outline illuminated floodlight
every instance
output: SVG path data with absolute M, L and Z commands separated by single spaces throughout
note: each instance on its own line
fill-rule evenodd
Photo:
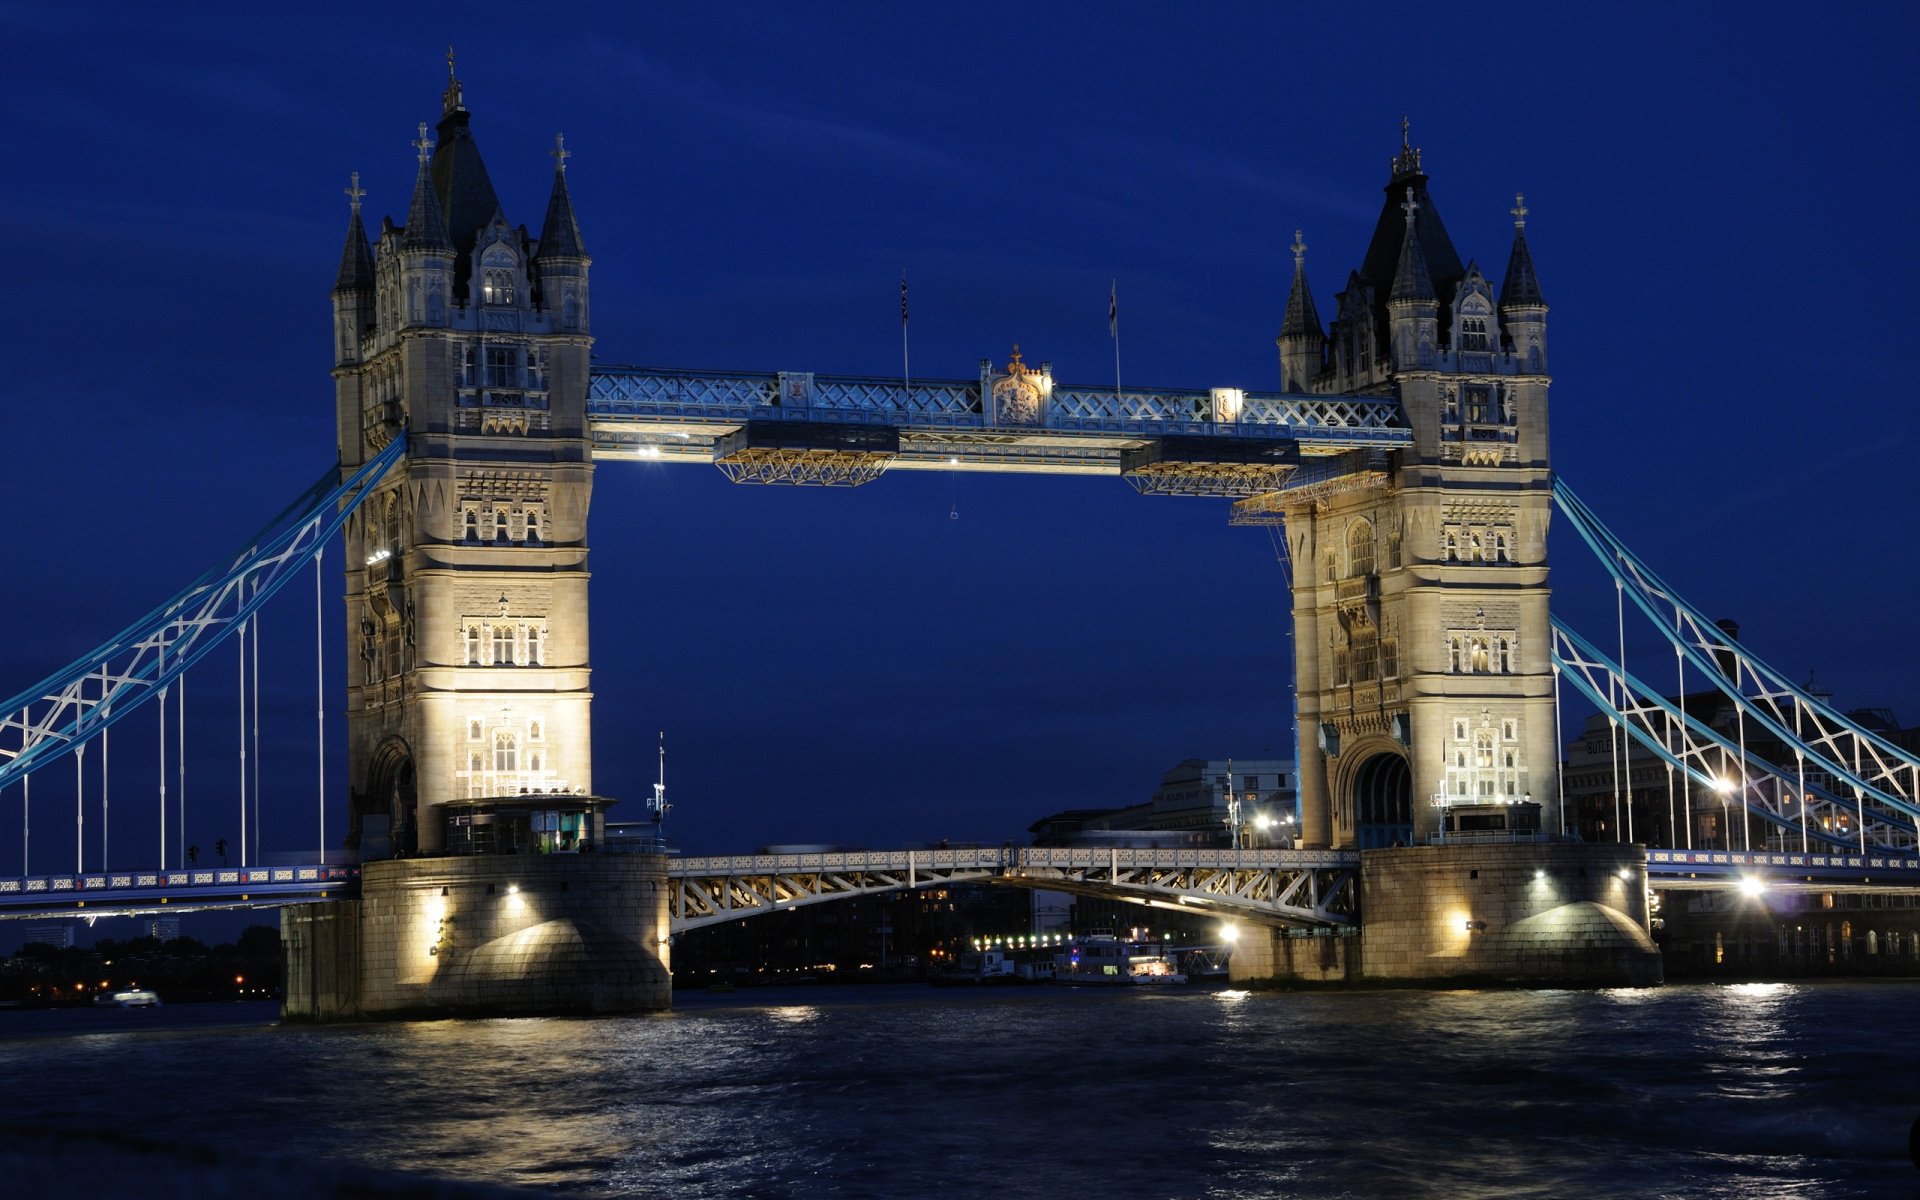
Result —
M 1733 789 L 1733 784 L 1729 780 L 1722 778 L 1715 778 L 1710 781 L 1710 786 L 1717 792 L 1724 794 L 1731 792 Z
M 1230 943 L 1236 942 L 1239 935 L 1239 931 L 1237 926 L 1232 924 L 1222 924 L 1220 931 L 1220 935 L 1223 941 Z
M 1765 884 L 1761 879 L 1751 876 L 1741 877 L 1738 887 L 1741 893 L 1748 897 L 1759 897 L 1765 890 Z

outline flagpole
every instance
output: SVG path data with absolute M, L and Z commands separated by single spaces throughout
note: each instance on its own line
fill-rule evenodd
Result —
M 901 282 L 901 303 L 903 366 L 903 388 L 910 396 L 910 372 L 908 346 L 908 298 L 906 272 L 903 266 Z
M 1114 278 L 1110 291 L 1110 334 L 1114 342 L 1115 371 L 1116 375 L 1116 402 L 1120 399 L 1121 393 L 1119 344 L 1118 337 L 1117 302 L 1117 277 Z

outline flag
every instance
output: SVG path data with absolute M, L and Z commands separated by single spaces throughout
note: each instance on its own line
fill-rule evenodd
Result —
M 1117 340 L 1117 279 L 1114 279 L 1110 294 L 1109 318 L 1110 336 Z
M 906 274 L 903 267 L 901 283 L 901 316 L 903 327 L 908 323 L 908 291 Z

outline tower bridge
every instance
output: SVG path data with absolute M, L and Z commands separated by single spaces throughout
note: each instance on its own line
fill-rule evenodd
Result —
M 1517 198 L 1500 286 L 1455 249 L 1404 129 L 1370 242 L 1322 322 L 1296 232 L 1291 287 L 1277 337 L 1279 390 L 1110 388 L 1056 383 L 1048 363 L 982 360 L 975 378 L 896 380 L 799 371 L 722 372 L 593 365 L 589 258 L 560 145 L 539 235 L 509 223 L 481 160 L 460 81 L 450 76 L 435 130 L 421 126 L 406 219 L 368 232 L 357 175 L 332 300 L 338 474 L 215 569 L 72 667 L 0 704 L 0 789 L 71 755 L 84 782 L 85 749 L 128 713 L 160 699 L 211 646 L 249 629 L 260 606 L 338 532 L 345 546 L 347 845 L 360 866 L 356 899 L 315 886 L 284 919 L 298 978 L 291 1010 L 303 1016 L 664 1006 L 673 931 L 838 895 L 964 877 L 1241 913 L 1268 924 L 1360 924 L 1369 978 L 1653 982 L 1660 971 L 1648 931 L 1647 880 L 1694 881 L 1737 869 L 1808 884 L 1907 879 L 1920 823 L 1920 759 L 1793 687 L 1681 599 L 1614 537 L 1550 469 L 1547 311 Z M 595 469 L 627 460 L 712 464 L 736 482 L 858 486 L 900 469 L 1117 475 L 1143 494 L 1228 498 L 1232 523 L 1282 527 L 1291 573 L 1302 847 L 1264 852 L 894 852 L 820 862 L 601 853 L 607 804 L 593 782 L 586 527 Z M 1558 777 L 1562 682 L 1605 713 L 1618 743 L 1641 746 L 1667 766 L 1679 846 L 1581 845 L 1567 838 Z M 1610 572 L 1622 612 L 1618 656 L 1549 616 L 1547 535 L 1557 510 Z M 1623 615 L 1628 597 L 1673 648 L 1684 693 L 1689 665 L 1740 713 L 1736 738 L 1706 728 L 1628 666 Z M 87 872 L 84 847 L 69 887 L 0 880 L 0 911 L 113 898 L 119 875 Z M 1740 845 L 1695 846 L 1694 786 L 1749 815 Z M 183 885 L 203 903 L 254 903 L 245 873 Z M 1279 943 L 1240 947 L 1235 969 L 1251 975 L 1295 970 Z

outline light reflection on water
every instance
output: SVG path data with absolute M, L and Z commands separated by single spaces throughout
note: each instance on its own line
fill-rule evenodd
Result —
M 1625 991 L 1279 993 L 1031 988 L 973 992 L 896 986 L 683 995 L 678 1012 L 647 1017 L 440 1022 L 313 1029 L 202 1028 L 104 1035 L 80 1013 L 69 1035 L 10 1040 L 0 1020 L 0 1095 L 33 1098 L 36 1119 L 176 1140 L 597 1196 L 1071 1196 L 1531 1197 L 1567 1196 L 1846 1197 L 1920 1192 L 1903 1146 L 1920 1101 L 1913 1013 L 1920 983 L 1686 987 Z

